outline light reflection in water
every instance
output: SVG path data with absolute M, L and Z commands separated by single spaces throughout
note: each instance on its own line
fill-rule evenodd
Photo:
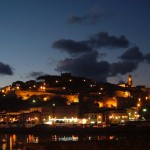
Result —
M 126 137 L 120 137 L 112 135 L 80 135 L 81 136 L 77 135 L 34 135 L 30 134 L 26 135 L 15 134 L 9 135 L 11 134 L 0 134 L 0 150 L 12 150 L 16 149 L 18 150 L 22 150 L 26 143 L 38 143 L 42 142 L 57 141 L 81 141 L 85 140 L 89 141 L 94 140 L 115 140 L 126 139 Z
M 6 150 L 7 148 L 7 143 L 3 143 L 2 146 L 2 150 Z
M 12 142 L 13 144 L 12 140 L 12 136 L 10 136 L 10 144 L 9 144 L 10 146 L 10 150 L 12 150 Z
M 29 134 L 27 137 L 26 142 L 27 143 L 39 143 L 39 137 Z
M 58 139 L 58 141 L 78 141 L 78 136 L 71 135 L 73 136 L 60 136 Z

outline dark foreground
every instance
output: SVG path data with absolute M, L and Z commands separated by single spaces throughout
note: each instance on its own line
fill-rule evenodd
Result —
M 67 135 L 81 135 L 79 136 L 86 135 L 113 135 L 111 136 L 117 135 L 117 137 L 124 137 L 122 138 L 115 139 L 109 140 L 84 140 L 84 139 L 77 141 L 51 141 L 35 143 L 29 143 L 25 144 L 24 149 L 25 150 L 51 150 L 49 149 L 56 150 L 142 150 L 146 150 L 150 149 L 150 127 L 143 127 L 125 126 L 117 127 L 97 128 L 75 128 L 61 127 L 57 127 L 53 128 L 48 126 L 39 125 L 32 128 L 0 128 L 0 133 L 15 134 L 25 134 L 46 135 Z
M 126 140 L 110 141 L 87 141 L 69 142 L 51 142 L 35 144 L 27 144 L 25 148 L 27 150 L 149 150 L 150 148 L 150 144 L 149 140 L 147 140 L 145 141 L 144 139 L 139 141 L 135 140 Z
M 74 129 L 68 128 L 69 129 L 64 128 L 64 129 L 61 128 L 51 132 L 59 134 L 65 133 L 66 134 L 72 134 L 72 133 L 80 135 L 95 135 L 93 134 L 100 135 L 115 135 L 124 137 L 125 138 L 121 138 L 109 140 L 91 140 L 71 141 L 56 141 L 54 142 L 50 141 L 45 143 L 31 144 L 31 143 L 26 145 L 26 149 L 29 150 L 39 150 L 37 149 L 46 150 L 51 150 L 49 149 L 56 150 L 149 150 L 150 148 L 150 127 L 110 127 L 108 128 L 78 128 Z

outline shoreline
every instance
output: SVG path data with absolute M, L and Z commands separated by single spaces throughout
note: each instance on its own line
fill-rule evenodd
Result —
M 36 126 L 31 128 L 19 127 L 14 127 L 4 128 L 0 128 L 0 133 L 6 133 L 11 134 L 15 133 L 22 134 L 72 134 L 83 135 L 87 134 L 92 135 L 102 134 L 107 135 L 117 135 L 121 134 L 121 135 L 125 134 L 130 135 L 130 134 L 135 135 L 141 134 L 142 135 L 146 135 L 150 136 L 150 128 L 149 126 L 145 127 L 125 127 L 127 126 L 121 127 L 113 127 L 95 128 L 89 128 L 67 127 L 48 127 Z

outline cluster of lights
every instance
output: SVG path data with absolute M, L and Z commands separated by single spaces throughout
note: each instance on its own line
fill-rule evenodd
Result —
M 45 90 L 47 88 L 45 86 L 41 86 L 40 88 L 41 90 Z
M 117 116 L 111 115 L 113 116 L 109 116 L 109 119 L 117 119 L 115 120 L 122 119 L 128 119 L 128 116 Z
M 78 122 L 78 118 L 72 118 L 74 117 L 70 118 L 65 118 L 67 117 L 61 118 L 55 118 L 57 117 L 53 118 L 52 119 L 49 115 L 49 120 L 46 122 L 44 123 L 46 124 L 50 124 L 50 125 L 54 123 L 60 122 L 69 123 L 77 123 Z M 43 120 L 44 122 L 45 120 L 46 119 Z
M 18 121 L 18 119 L 14 117 L 10 117 L 10 118 L 6 116 L 6 117 L 0 119 L 0 122 L 11 122 L 12 123 Z
M 131 112 L 128 113 L 129 117 L 129 120 L 137 120 L 139 117 L 140 116 L 137 112 L 136 110 L 135 112 L 131 114 Z
M 67 124 L 75 124 L 73 123 L 77 124 L 84 125 L 88 123 L 89 122 L 88 119 L 84 118 L 83 119 L 73 118 L 74 117 L 70 118 L 65 118 L 67 117 L 61 118 L 55 118 L 57 117 L 51 118 L 50 115 L 48 121 L 46 121 L 45 117 L 43 120 L 45 124 L 47 124 L 51 125 L 56 124 L 60 122 Z M 96 121 L 92 120 L 91 119 L 90 124 L 95 124 L 95 122 Z M 97 123 L 100 124 L 103 122 L 101 120 L 97 120 Z M 101 116 L 99 116 L 98 119 L 101 119 Z
M 38 117 L 30 118 L 30 117 L 25 121 L 37 121 L 38 119 Z

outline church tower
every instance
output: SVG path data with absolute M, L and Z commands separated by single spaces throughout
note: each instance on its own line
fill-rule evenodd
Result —
M 127 82 L 129 87 L 132 87 L 132 76 L 130 74 L 128 77 L 128 82 Z

